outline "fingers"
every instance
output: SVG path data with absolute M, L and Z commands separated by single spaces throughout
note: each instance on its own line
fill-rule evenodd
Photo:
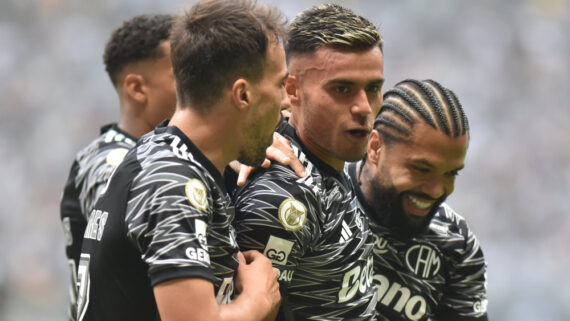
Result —
M 294 170 L 296 174 L 300 177 L 305 177 L 308 175 L 305 168 L 298 158 L 294 157 L 296 158 L 293 158 L 289 165 L 290 168 Z
M 247 250 L 249 251 L 240 252 L 244 258 L 245 262 L 248 264 L 255 260 L 260 258 L 261 257 L 265 257 L 259 251 L 253 250 Z
M 239 164 L 241 165 L 239 171 L 237 183 L 237 186 L 242 186 L 244 185 L 246 181 L 248 176 L 255 170 L 255 167 L 247 166 L 248 165 Z
M 267 168 L 271 165 L 271 161 L 269 159 L 265 158 L 263 162 L 260 166 L 263 168 Z
M 266 149 L 266 161 L 273 160 L 285 165 L 288 165 L 291 160 L 287 153 L 285 152 L 281 149 L 279 148 L 288 148 L 286 147 L 275 147 L 273 144 Z
M 240 265 L 245 264 L 246 264 L 246 260 L 243 253 L 242 252 L 238 252 L 237 255 L 238 260 Z

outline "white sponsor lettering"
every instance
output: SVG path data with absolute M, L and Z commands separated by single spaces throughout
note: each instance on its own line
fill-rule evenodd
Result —
M 473 308 L 474 312 L 479 313 L 483 313 L 487 312 L 487 311 L 488 300 L 486 299 L 483 300 L 482 300 L 474 302 Z
M 100 241 L 102 237 L 107 219 L 108 216 L 108 212 L 94 209 L 91 214 L 89 221 L 84 234 L 84 238 Z
M 408 319 L 413 320 L 418 320 L 425 316 L 427 304 L 425 300 L 422 296 L 418 295 L 411 296 L 411 290 L 394 281 L 392 285 L 386 276 L 379 274 L 375 274 L 373 278 L 378 291 L 378 301 L 382 304 L 388 307 L 392 306 L 395 311 L 399 313 L 403 311 Z M 399 293 L 396 303 L 393 307 L 392 303 Z
M 291 281 L 294 273 L 294 270 L 281 270 L 277 269 L 278 273 L 278 281 L 282 281 L 289 282 Z
M 338 297 L 339 297 L 338 302 L 341 303 L 346 302 L 352 299 L 358 292 L 365 293 L 369 289 L 372 284 L 373 264 L 373 259 L 369 258 L 366 263 L 358 266 L 356 266 L 344 274 L 341 289 L 339 292 Z
M 208 248 L 207 239 L 206 235 L 207 225 L 203 220 L 197 219 L 195 221 L 195 230 L 197 237 L 198 240 L 203 249 L 207 250 Z
M 286 265 L 288 258 L 294 243 L 290 241 L 271 235 L 265 247 L 263 254 L 267 257 L 274 263 L 280 265 Z
M 373 236 L 375 240 L 374 248 L 374 252 L 378 254 L 384 254 L 388 252 L 388 241 L 382 237 L 379 236 L 375 234 L 373 234 Z
M 201 248 L 195 249 L 197 248 L 190 247 L 188 248 L 187 248 L 185 253 L 187 257 L 191 259 L 191 260 L 195 260 L 203 262 L 210 263 L 210 260 L 209 253 L 205 250 Z

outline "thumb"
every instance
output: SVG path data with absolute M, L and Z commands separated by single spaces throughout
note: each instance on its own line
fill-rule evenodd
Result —
M 246 265 L 246 260 L 242 252 L 238 252 L 237 255 L 237 256 L 239 263 L 240 266 L 245 265 Z

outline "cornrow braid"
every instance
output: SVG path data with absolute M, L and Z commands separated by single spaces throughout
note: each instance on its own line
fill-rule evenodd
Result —
M 423 121 L 433 128 L 441 131 L 448 136 L 455 137 L 466 134 L 469 129 L 467 118 L 459 101 L 454 93 L 434 80 L 423 80 L 407 79 L 400 82 L 393 88 L 385 92 L 383 105 L 376 118 L 374 126 L 380 133 L 386 141 L 405 141 L 412 133 L 412 127 L 418 121 Z

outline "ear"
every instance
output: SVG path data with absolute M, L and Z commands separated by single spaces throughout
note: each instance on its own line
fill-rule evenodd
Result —
M 231 94 L 231 99 L 234 104 L 237 108 L 241 110 L 246 108 L 250 104 L 251 98 L 250 86 L 248 81 L 242 78 L 238 78 L 232 85 L 231 90 L 230 96 Z
M 385 151 L 383 139 L 381 135 L 378 131 L 374 129 L 371 133 L 368 141 L 367 152 L 367 162 L 376 164 L 380 158 L 382 153 Z
M 299 104 L 298 86 L 298 83 L 296 77 L 292 75 L 289 75 L 284 81 L 286 93 L 287 93 L 289 99 L 292 106 L 298 106 Z
M 125 76 L 123 83 L 124 92 L 133 100 L 140 103 L 146 103 L 147 97 L 147 89 L 145 86 L 145 80 L 143 76 L 139 74 L 130 73 Z

